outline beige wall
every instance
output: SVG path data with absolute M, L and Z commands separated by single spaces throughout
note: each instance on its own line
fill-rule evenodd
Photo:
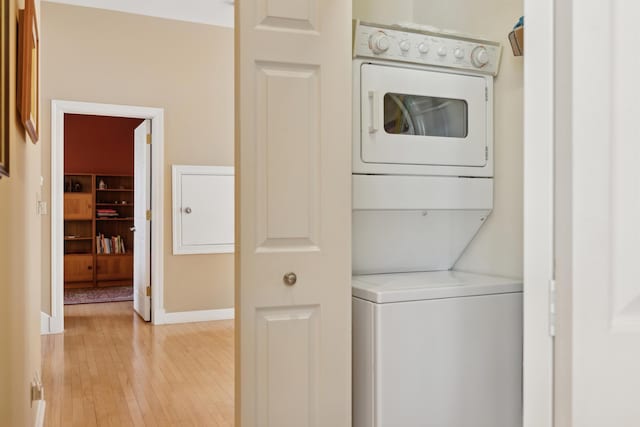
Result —
M 414 0 L 353 0 L 353 18 L 368 22 L 386 24 L 394 24 L 402 22 L 413 22 L 413 18 Z
M 164 304 L 167 312 L 233 307 L 233 254 L 172 256 L 171 251 L 171 164 L 213 165 L 233 166 L 233 33 L 232 29 L 52 3 L 42 2 L 43 134 L 42 166 L 46 184 L 45 198 L 50 202 L 50 104 L 52 99 L 158 107 L 165 108 L 165 209 Z M 50 216 L 43 223 L 43 307 L 48 310 L 50 301 Z
M 522 169 L 523 141 L 523 57 L 513 57 L 508 42 L 507 35 L 516 21 L 523 13 L 523 0 L 402 0 L 398 3 L 384 0 L 354 0 L 354 17 L 374 22 L 391 23 L 410 21 L 479 36 L 500 42 L 504 47 L 500 72 L 495 80 L 494 135 L 495 160 L 494 209 L 492 214 L 456 265 L 459 270 L 516 277 L 522 277 L 523 237 L 523 173 Z
M 0 426 L 30 426 L 34 424 L 35 408 L 30 406 L 30 382 L 40 368 L 40 277 L 40 218 L 36 213 L 35 206 L 40 190 L 40 154 L 43 144 L 34 145 L 28 139 L 18 120 L 15 108 L 16 45 L 15 40 L 16 28 L 14 19 L 9 30 L 11 35 L 10 122 L 10 178 L 0 178 Z M 17 0 L 11 0 L 11 16 L 15 16 Z
M 495 79 L 494 132 L 495 166 L 494 173 L 494 211 L 455 267 L 460 270 L 516 277 L 522 277 L 523 247 L 523 63 L 523 58 L 512 55 L 507 36 L 517 20 L 523 13 L 523 0 L 449 0 L 445 2 L 438 0 L 414 0 L 414 18 L 416 22 L 472 34 L 499 41 L 504 47 L 499 76 Z

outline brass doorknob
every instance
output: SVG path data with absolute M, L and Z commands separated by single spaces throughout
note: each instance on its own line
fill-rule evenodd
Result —
M 288 273 L 283 276 L 283 281 L 286 285 L 290 286 L 293 286 L 297 281 L 297 277 L 295 273 L 291 272 Z

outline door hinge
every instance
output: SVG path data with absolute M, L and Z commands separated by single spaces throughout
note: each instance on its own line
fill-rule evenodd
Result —
M 149 145 L 153 144 L 152 143 L 152 139 L 151 134 L 147 134 L 146 137 L 146 143 Z
M 488 148 L 489 147 L 485 146 L 485 160 L 488 161 Z
M 487 101 L 489 100 L 488 98 L 488 87 L 485 86 L 485 101 L 489 102 Z
M 149 221 L 151 220 L 151 210 L 146 210 L 146 220 Z
M 549 335 L 554 338 L 556 334 L 556 322 L 557 312 L 556 289 L 556 282 L 554 278 L 549 281 Z
M 147 297 L 151 297 L 151 288 L 152 287 L 148 286 L 146 288 L 146 295 Z

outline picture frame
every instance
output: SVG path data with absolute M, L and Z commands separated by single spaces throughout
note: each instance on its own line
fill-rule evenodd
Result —
M 18 89 L 17 100 L 17 106 L 22 123 L 33 144 L 38 142 L 39 134 L 39 39 L 37 19 L 34 0 L 25 0 L 25 8 L 19 14 L 18 72 L 17 85 Z
M 10 133 L 9 129 L 10 115 L 9 87 L 10 83 L 10 58 L 9 54 L 10 48 L 9 40 L 10 14 L 10 0 L 0 0 L 0 178 L 3 176 L 9 176 L 9 171 Z

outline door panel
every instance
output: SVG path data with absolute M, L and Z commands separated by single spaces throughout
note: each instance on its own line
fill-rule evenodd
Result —
M 362 64 L 361 69 L 361 115 L 362 161 L 369 163 L 387 163 L 460 166 L 483 166 L 487 163 L 486 150 L 488 146 L 487 127 L 487 107 L 486 92 L 488 83 L 485 77 L 463 75 L 369 64 Z
M 257 409 L 260 419 L 267 420 L 267 426 L 302 427 L 315 425 L 317 409 L 316 390 L 318 382 L 317 352 L 319 348 L 318 335 L 319 306 L 303 307 L 290 306 L 283 309 L 260 309 L 256 311 L 257 322 L 256 333 L 258 369 L 257 374 Z M 280 392 L 283 390 L 296 390 L 295 395 Z
M 257 165 L 258 183 L 257 191 L 258 207 L 257 215 L 258 251 L 264 251 L 298 248 L 308 250 L 317 250 L 319 193 L 319 91 L 318 68 L 279 63 L 279 64 L 258 64 L 256 115 L 257 119 Z
M 151 253 L 150 249 L 151 241 L 151 232 L 150 221 L 147 217 L 147 212 L 151 212 L 151 144 L 147 143 L 151 128 L 149 120 L 145 120 L 134 131 L 134 228 L 133 275 L 134 297 L 134 310 L 146 321 L 151 321 L 151 298 L 147 288 L 151 286 Z
M 640 41 L 640 34 L 632 27 L 640 17 L 640 5 L 636 2 L 583 0 L 562 11 L 571 15 L 572 25 L 557 24 L 558 34 L 565 43 L 560 50 L 569 54 L 571 67 L 560 69 L 567 85 L 557 84 L 556 105 L 562 120 L 556 120 L 556 259 L 557 301 L 555 425 L 591 426 L 633 427 L 640 425 L 640 408 L 638 404 L 640 347 L 640 292 L 638 250 L 640 243 L 640 194 L 638 190 L 638 165 L 640 158 L 638 127 L 640 81 L 637 74 L 640 61 L 637 55 L 627 55 Z M 608 52 L 606 60 L 592 62 L 593 51 Z
M 236 225 L 236 329 L 237 339 L 236 424 L 244 426 L 351 426 L 350 246 L 351 103 L 351 3 L 334 0 L 327 1 L 261 0 L 236 3 Z M 291 272 L 297 275 L 296 283 L 287 284 L 284 275 Z

